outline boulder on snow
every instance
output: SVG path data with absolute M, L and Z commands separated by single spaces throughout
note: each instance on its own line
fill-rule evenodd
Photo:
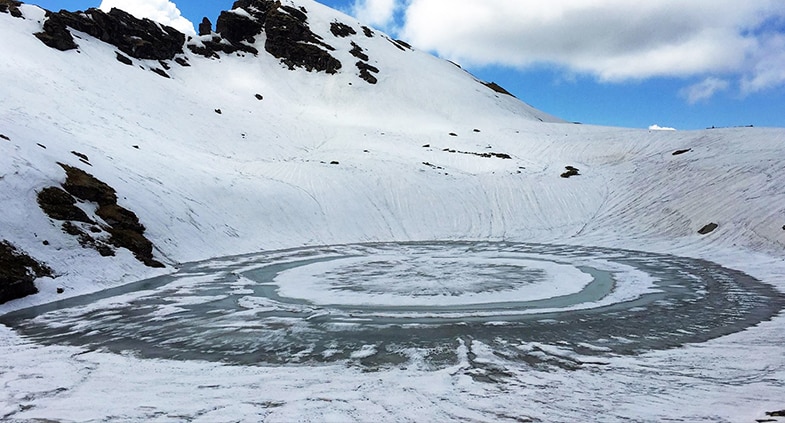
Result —
M 38 290 L 34 283 L 36 277 L 52 276 L 52 270 L 44 264 L 37 261 L 25 253 L 16 249 L 12 244 L 3 239 L 0 243 L 0 304 L 16 299 L 37 293 Z
M 581 174 L 579 174 L 579 169 L 576 168 L 572 166 L 565 166 L 566 171 L 559 175 L 563 178 L 568 178 L 572 176 L 576 176 Z
M 712 222 L 702 227 L 698 232 L 699 234 L 704 235 L 708 234 L 712 232 L 718 228 L 718 224 Z
M 330 31 L 334 36 L 344 38 L 356 34 L 356 31 L 350 26 L 346 24 L 336 21 L 331 23 Z

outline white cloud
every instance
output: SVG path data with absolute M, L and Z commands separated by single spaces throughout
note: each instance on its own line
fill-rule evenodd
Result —
M 361 21 L 371 25 L 384 28 L 390 25 L 393 20 L 395 11 L 397 7 L 396 0 L 355 0 L 352 8 L 351 13 Z
M 148 18 L 159 23 L 170 26 L 188 35 L 193 35 L 195 32 L 193 23 L 182 16 L 180 11 L 173 2 L 166 0 L 102 0 L 100 9 L 107 12 L 112 8 L 117 8 L 125 11 L 138 18 Z
M 674 131 L 677 129 L 670 127 L 662 127 L 656 124 L 649 126 L 649 130 L 668 131 Z
M 730 85 L 728 81 L 714 77 L 710 77 L 700 82 L 683 89 L 680 93 L 690 104 L 694 104 L 698 102 L 707 100 L 714 96 L 718 92 L 727 90 Z
M 734 76 L 745 81 L 744 90 L 753 91 L 785 83 L 785 50 L 782 45 L 785 36 L 773 27 L 774 34 L 761 34 L 761 28 L 773 19 L 785 19 L 785 8 L 780 0 L 758 0 L 741 2 L 737 0 L 651 0 L 643 2 L 623 0 L 449 0 L 398 0 L 405 13 L 400 36 L 421 49 L 434 51 L 441 56 L 466 65 L 502 65 L 521 68 L 545 64 L 556 66 L 570 72 L 593 75 L 602 81 L 615 82 L 656 77 Z M 780 52 L 773 59 L 771 52 Z

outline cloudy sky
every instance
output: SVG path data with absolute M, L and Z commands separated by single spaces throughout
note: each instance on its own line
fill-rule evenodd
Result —
M 413 45 L 453 61 L 485 80 L 497 82 L 533 106 L 571 121 L 629 127 L 674 127 L 678 129 L 748 125 L 785 127 L 785 0 L 649 0 L 641 3 L 624 0 L 323 0 L 319 2 L 340 10 Z M 177 5 L 167 0 L 29 0 L 51 10 L 120 7 L 136 15 L 161 21 L 184 31 L 194 31 L 189 21 L 198 22 L 206 15 L 214 22 L 220 11 L 231 7 L 232 0 L 180 0 Z

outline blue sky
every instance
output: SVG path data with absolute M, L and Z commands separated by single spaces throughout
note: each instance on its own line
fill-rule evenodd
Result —
M 334 7 L 417 47 L 458 63 L 481 79 L 498 83 L 527 103 L 566 120 L 605 125 L 644 128 L 654 125 L 679 129 L 751 125 L 785 127 L 785 3 L 781 0 L 690 0 L 653 0 L 643 3 L 620 0 L 424 0 L 323 0 L 319 2 Z M 140 10 L 160 9 L 160 20 L 176 17 L 178 11 L 187 19 L 197 24 L 205 15 L 214 22 L 220 11 L 231 8 L 232 0 L 179 0 L 176 10 L 168 0 L 103 0 L 104 6 L 135 7 Z M 49 10 L 80 10 L 101 5 L 101 0 L 30 0 Z

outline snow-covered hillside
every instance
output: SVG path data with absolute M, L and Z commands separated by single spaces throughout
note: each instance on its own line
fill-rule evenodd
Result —
M 237 43 L 243 50 L 214 52 L 230 43 L 213 33 L 193 40 L 170 60 L 138 59 L 81 31 L 71 30 L 78 48 L 60 52 L 33 35 L 44 30 L 45 11 L 30 5 L 19 5 L 23 18 L 0 12 L 0 135 L 0 238 L 50 267 L 55 275 L 35 281 L 41 293 L 0 305 L 0 313 L 111 287 L 174 271 L 181 263 L 223 256 L 305 246 L 394 241 L 495 240 L 624 248 L 703 258 L 737 269 L 783 290 L 785 230 L 785 129 L 735 128 L 677 132 L 599 127 L 562 122 L 488 86 L 453 64 L 412 48 L 311 0 L 257 3 L 295 17 L 301 12 L 320 46 L 342 65 L 331 74 L 276 58 L 265 50 L 269 29 Z M 510 419 L 508 397 L 466 380 L 452 381 L 450 372 L 415 372 L 403 378 L 392 371 L 371 379 L 339 366 L 327 368 L 321 381 L 300 378 L 297 383 L 315 384 L 314 397 L 373 380 L 370 399 L 350 398 L 340 406 L 310 402 L 300 415 L 290 408 L 273 419 L 362 420 L 367 416 L 393 420 Z M 95 200 L 76 203 L 95 224 L 75 223 L 85 232 L 116 251 L 108 257 L 63 230 L 63 222 L 47 215 L 38 204 L 42 189 L 64 185 L 67 173 L 60 163 L 82 170 L 115 190 L 118 206 L 134 212 L 164 269 L 147 267 L 127 249 L 110 244 L 111 222 L 101 217 Z M 0 364 L 0 379 L 13 388 L 0 398 L 0 416 L 19 418 L 56 417 L 77 420 L 150 417 L 127 408 L 97 407 L 96 415 L 69 408 L 47 396 L 28 415 L 16 406 L 27 391 L 52 391 L 65 384 L 73 408 L 87 392 L 70 391 L 80 372 L 68 370 L 35 386 L 21 383 L 27 359 L 38 364 L 72 360 L 66 347 L 33 348 L 8 329 L 2 329 L 0 348 L 11 364 Z M 612 415 L 657 419 L 665 415 L 728 419 L 754 417 L 780 406 L 771 399 L 784 392 L 780 381 L 755 382 L 754 392 L 717 412 L 711 408 L 740 393 L 732 387 L 716 395 L 680 393 L 686 412 L 664 413 L 640 394 Z M 178 386 L 201 384 L 199 362 L 152 362 L 108 354 L 87 360 L 104 370 L 88 388 L 103 391 L 99 398 L 109 401 L 107 371 L 137 365 L 141 371 L 123 377 L 123 391 L 164 381 L 141 374 L 156 374 L 181 379 Z M 718 358 L 713 347 L 703 352 L 714 366 L 734 361 L 751 338 L 762 356 L 759 367 L 774 369 L 766 378 L 785 376 L 782 345 L 775 347 L 764 339 L 785 327 L 782 316 L 742 335 L 716 340 L 731 346 Z M 254 374 L 233 375 L 241 370 L 210 365 L 205 372 L 216 379 L 240 377 L 242 386 L 230 395 L 251 396 Z M 454 412 L 460 401 L 445 400 L 447 409 L 420 400 L 432 389 L 437 397 L 460 391 L 472 413 Z M 402 382 L 404 392 L 386 404 L 397 408 L 412 401 L 425 415 L 402 409 L 385 416 L 378 408 Z M 678 361 L 697 352 L 678 349 L 640 360 L 642 364 Z M 251 6 L 230 12 L 234 19 L 254 21 L 259 9 Z M 198 415 L 181 399 L 168 412 Z M 286 369 L 273 369 L 259 380 L 285 379 Z M 575 395 L 561 380 L 553 394 Z M 632 378 L 637 361 L 618 364 Z M 740 379 L 749 368 L 722 371 Z M 603 414 L 610 411 L 597 404 L 586 409 Z M 199 400 L 218 403 L 224 392 Z M 705 235 L 698 232 L 713 222 L 717 228 Z M 560 177 L 570 165 L 579 175 Z M 241 408 L 229 417 L 250 418 Z M 695 391 L 717 388 L 710 384 L 698 386 Z M 576 416 L 567 410 L 557 420 Z M 625 381 L 607 385 L 621 390 Z

